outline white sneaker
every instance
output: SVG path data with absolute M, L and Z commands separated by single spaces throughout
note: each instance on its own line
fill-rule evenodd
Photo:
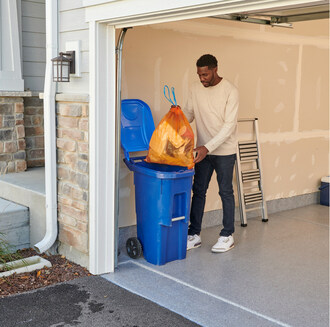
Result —
M 197 248 L 201 246 L 201 237 L 199 235 L 195 234 L 196 235 L 188 235 L 187 244 L 187 250 L 194 249 L 192 248 Z
M 218 239 L 217 243 L 212 247 L 212 252 L 217 252 L 217 253 L 221 252 L 225 252 L 233 248 L 234 246 L 234 240 L 232 235 L 231 235 L 228 237 L 220 236 Z

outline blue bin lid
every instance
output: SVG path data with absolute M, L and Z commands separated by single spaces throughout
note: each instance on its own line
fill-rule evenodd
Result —
M 126 99 L 121 101 L 121 145 L 124 151 L 125 157 L 128 161 L 130 152 L 134 152 L 145 151 L 149 149 L 149 143 L 155 127 L 152 115 L 150 108 L 146 103 L 141 100 L 135 99 Z

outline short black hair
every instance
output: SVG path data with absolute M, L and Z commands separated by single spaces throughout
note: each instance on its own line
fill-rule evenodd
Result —
M 210 54 L 204 54 L 197 60 L 196 65 L 198 67 L 203 67 L 208 66 L 208 68 L 213 68 L 217 67 L 218 63 L 217 58 Z

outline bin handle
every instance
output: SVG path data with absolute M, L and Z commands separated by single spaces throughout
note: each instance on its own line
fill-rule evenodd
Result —
M 185 216 L 179 216 L 181 217 L 172 218 L 172 222 L 182 220 L 186 219 L 185 218 Z
M 328 185 L 324 185 L 320 187 L 319 186 L 319 190 L 321 190 L 329 187 L 329 183 Z

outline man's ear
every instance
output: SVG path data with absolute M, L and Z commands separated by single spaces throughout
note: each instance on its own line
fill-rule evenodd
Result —
M 215 73 L 217 73 L 218 69 L 217 65 L 214 69 Z

